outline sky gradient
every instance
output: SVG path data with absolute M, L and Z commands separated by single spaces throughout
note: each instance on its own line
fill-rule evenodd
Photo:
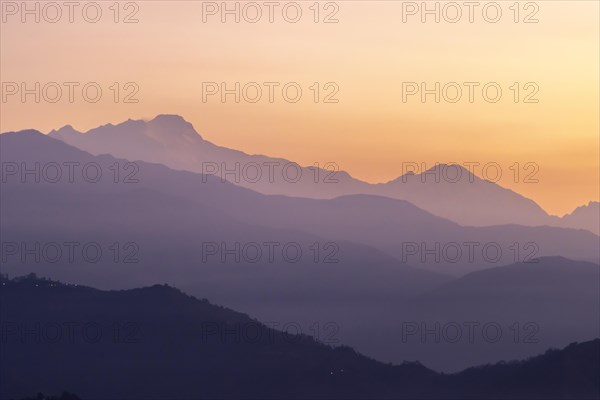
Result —
M 265 14 L 258 23 L 220 21 L 220 14 L 203 17 L 203 3 L 198 1 L 141 1 L 127 10 L 120 9 L 119 20 L 134 10 L 139 23 L 114 23 L 111 2 L 102 2 L 103 17 L 98 23 L 88 23 L 76 12 L 73 24 L 64 19 L 56 23 L 20 21 L 20 14 L 8 16 L 2 0 L 0 70 L 4 96 L 7 82 L 26 83 L 32 88 L 35 82 L 97 82 L 103 90 L 103 98 L 95 104 L 85 101 L 76 89 L 73 104 L 66 100 L 66 88 L 59 102 L 35 101 L 31 95 L 22 103 L 18 94 L 1 99 L 1 132 L 31 128 L 45 132 L 69 124 L 82 131 L 110 122 L 148 118 L 164 113 L 183 115 L 207 141 L 248 152 L 284 157 L 304 165 L 333 162 L 359 179 L 381 183 L 400 176 L 403 162 L 418 162 L 431 167 L 437 162 L 495 162 L 502 166 L 503 177 L 498 183 L 537 201 L 548 213 L 561 215 L 591 200 L 599 200 L 599 9 L 597 1 L 540 1 L 526 10 L 521 1 L 518 24 L 513 21 L 512 1 L 499 1 L 503 14 L 498 23 L 485 22 L 479 6 L 471 24 L 464 13 L 459 23 L 420 21 L 420 14 L 403 17 L 403 2 L 381 1 L 342 1 L 326 7 L 321 1 L 319 19 L 336 10 L 337 23 L 314 23 L 313 2 L 299 2 L 303 15 L 298 23 L 287 23 L 276 9 L 273 23 L 269 23 Z M 273 102 L 268 101 L 265 87 L 260 102 L 235 101 L 232 94 L 224 104 L 217 95 L 203 101 L 203 82 L 227 82 L 229 87 L 250 82 L 298 82 L 304 93 L 297 103 L 286 102 L 277 88 Z M 470 103 L 464 86 L 461 101 L 436 103 L 431 94 L 423 104 L 418 94 L 403 102 L 403 82 L 426 82 L 429 88 L 451 82 L 497 83 L 504 91 L 498 103 L 487 102 L 477 88 Z M 516 182 L 510 168 L 516 162 L 538 164 L 537 183 Z M 123 84 L 133 81 L 139 88 L 137 103 L 123 103 Z M 336 103 L 323 103 L 327 81 L 337 84 Z M 319 81 L 321 100 L 315 104 L 310 86 Z M 114 102 L 110 85 L 120 82 L 119 102 Z M 537 103 L 522 102 L 535 86 Z M 524 17 L 534 11 L 539 23 L 523 23 Z M 514 103 L 513 83 L 520 83 L 519 101 Z

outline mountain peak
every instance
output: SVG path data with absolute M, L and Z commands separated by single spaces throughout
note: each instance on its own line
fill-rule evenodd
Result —
M 189 122 L 186 121 L 182 116 L 175 114 L 158 114 L 152 121 L 156 121 L 158 122 L 163 121 L 184 123 L 188 124 Z
M 461 165 L 456 163 L 436 163 L 433 167 L 429 168 L 426 172 L 445 171 L 449 168 L 452 168 L 461 173 L 469 173 L 469 171 Z
M 175 136 L 185 137 L 192 140 L 202 139 L 199 133 L 194 128 L 192 124 L 179 115 L 173 114 L 159 114 L 153 119 L 147 122 L 147 125 L 150 129 L 170 137 Z
M 72 125 L 68 124 L 56 130 L 52 130 L 47 134 L 51 137 L 58 138 L 65 138 L 70 136 L 79 135 L 82 133 L 74 129 Z
M 408 170 L 402 175 L 389 182 L 400 182 L 404 183 L 409 180 L 420 179 L 423 183 L 429 181 L 433 182 L 437 179 L 443 180 L 449 182 L 453 182 L 464 181 L 471 182 L 478 179 L 476 175 L 472 173 L 460 164 L 454 163 L 437 163 L 433 166 L 425 169 L 425 165 L 423 164 L 419 165 L 415 164 L 416 170 Z

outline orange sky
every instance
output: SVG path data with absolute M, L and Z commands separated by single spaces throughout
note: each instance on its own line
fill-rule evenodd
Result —
M 41 11 L 39 24 L 31 14 L 23 24 L 20 11 L 3 1 L 0 45 L 1 80 L 6 90 L 6 82 L 33 83 L 98 82 L 104 95 L 98 103 L 87 103 L 76 89 L 73 103 L 68 103 L 66 88 L 60 101 L 35 103 L 31 94 L 23 104 L 17 93 L 1 103 L 1 131 L 35 128 L 45 132 L 69 123 L 83 131 L 104 123 L 150 117 L 162 113 L 178 113 L 194 124 L 203 137 L 218 144 L 248 152 L 280 156 L 308 165 L 332 161 L 358 178 L 374 182 L 389 181 L 402 173 L 402 162 L 426 162 L 428 167 L 438 162 L 498 162 L 504 170 L 500 184 L 532 198 L 550 213 L 562 214 L 599 197 L 599 10 L 597 1 L 552 1 L 520 2 L 518 23 L 514 23 L 514 1 L 497 1 L 503 14 L 498 23 L 489 23 L 483 18 L 481 1 L 469 24 L 466 6 L 459 22 L 420 20 L 420 14 L 401 17 L 409 2 L 373 1 L 319 2 L 319 23 L 314 23 L 314 1 L 297 2 L 303 13 L 298 23 L 287 22 L 280 11 L 287 2 L 280 2 L 274 13 L 274 23 L 268 23 L 268 9 L 262 6 L 263 17 L 258 23 L 221 21 L 219 14 L 202 19 L 203 1 L 139 1 L 132 5 L 120 2 L 119 24 L 114 22 L 113 1 L 101 2 L 102 16 L 98 23 L 85 22 L 80 9 L 74 12 L 74 23 L 69 23 L 66 7 L 59 22 L 48 23 Z M 279 89 L 269 103 L 266 86 L 261 101 L 235 103 L 231 94 L 223 104 L 216 95 L 202 102 L 203 82 L 245 83 L 250 82 L 298 82 L 304 94 L 298 103 L 285 102 Z M 464 94 L 458 103 L 434 102 L 431 94 L 423 104 L 418 95 L 402 101 L 403 82 L 460 83 Z M 471 104 L 463 82 L 497 83 L 504 93 L 497 103 L 486 102 L 478 88 Z M 514 182 L 510 165 L 536 162 L 538 183 Z M 323 90 L 328 81 L 338 86 L 337 103 L 313 102 L 312 83 L 319 82 L 321 99 L 333 89 Z M 125 82 L 136 82 L 138 103 L 123 103 Z M 112 82 L 120 82 L 119 103 L 113 102 Z M 521 101 L 537 87 L 536 104 Z M 121 21 L 132 11 L 140 22 L 127 24 Z M 334 11 L 339 23 L 322 23 L 323 18 Z M 519 102 L 513 100 L 515 82 L 520 83 Z M 531 13 L 538 23 L 522 23 Z M 46 9 L 46 18 L 53 18 L 54 10 Z M 294 17 L 294 9 L 289 7 L 287 16 Z M 485 16 L 494 18 L 493 8 Z M 454 18 L 449 7 L 447 17 Z

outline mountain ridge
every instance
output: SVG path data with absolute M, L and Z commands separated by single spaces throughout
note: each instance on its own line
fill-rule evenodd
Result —
M 543 225 L 566 226 L 567 222 L 550 215 L 534 201 L 512 190 L 481 178 L 457 164 L 438 164 L 418 174 L 405 173 L 385 183 L 368 183 L 352 177 L 349 173 L 332 165 L 325 167 L 301 166 L 283 158 L 271 157 L 261 154 L 251 154 L 217 145 L 202 138 L 195 128 L 181 116 L 172 114 L 160 114 L 150 121 L 131 120 L 115 125 L 104 125 L 79 134 L 68 133 L 52 130 L 49 135 L 93 154 L 108 154 L 125 159 L 160 163 L 176 169 L 210 174 L 262 193 L 314 198 L 332 198 L 349 194 L 374 194 L 408 201 L 434 214 L 468 226 L 486 226 L 512 223 L 531 226 Z M 461 173 L 461 179 L 454 182 L 452 177 L 435 182 L 438 178 L 430 176 L 451 167 Z M 596 235 L 600 232 L 588 223 L 582 229 L 593 230 Z M 580 222 L 573 222 L 568 227 L 580 227 Z M 128 127 L 131 121 L 138 123 Z
M 244 314 L 189 295 L 173 287 L 159 285 L 120 291 L 105 291 L 85 286 L 63 283 L 31 275 L 10 279 L 0 275 L 0 305 L 6 325 L 0 371 L 3 383 L 0 394 L 4 398 L 24 397 L 36 391 L 59 393 L 66 389 L 85 399 L 117 398 L 121 399 L 214 398 L 367 398 L 461 399 L 594 398 L 600 391 L 598 376 L 600 372 L 600 339 L 571 343 L 559 350 L 551 349 L 523 360 L 473 366 L 454 374 L 440 374 L 417 362 L 404 362 L 394 365 L 381 363 L 362 355 L 351 348 L 326 345 L 312 336 L 273 329 Z M 29 344 L 33 336 L 21 337 L 19 331 L 37 324 L 61 328 L 68 322 L 72 336 L 44 336 L 34 347 Z M 83 336 L 81 327 L 91 325 L 106 335 Z M 254 336 L 244 336 L 244 326 L 251 326 Z M 86 376 L 96 376 L 91 382 Z

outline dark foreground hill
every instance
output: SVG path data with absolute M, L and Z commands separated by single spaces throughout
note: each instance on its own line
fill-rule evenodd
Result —
M 0 287 L 1 329 L 0 394 L 3 399 L 28 397 L 35 393 L 61 393 L 66 390 L 86 399 L 252 398 L 540 398 L 597 398 L 600 392 L 600 340 L 571 345 L 528 360 L 474 368 L 452 375 L 439 374 L 417 363 L 397 365 L 384 364 L 360 355 L 348 347 L 332 348 L 308 336 L 294 333 L 293 324 L 285 327 L 285 331 L 274 329 L 245 315 L 187 295 L 172 287 L 161 285 L 125 291 L 105 291 L 28 276 L 11 280 L 3 279 Z

